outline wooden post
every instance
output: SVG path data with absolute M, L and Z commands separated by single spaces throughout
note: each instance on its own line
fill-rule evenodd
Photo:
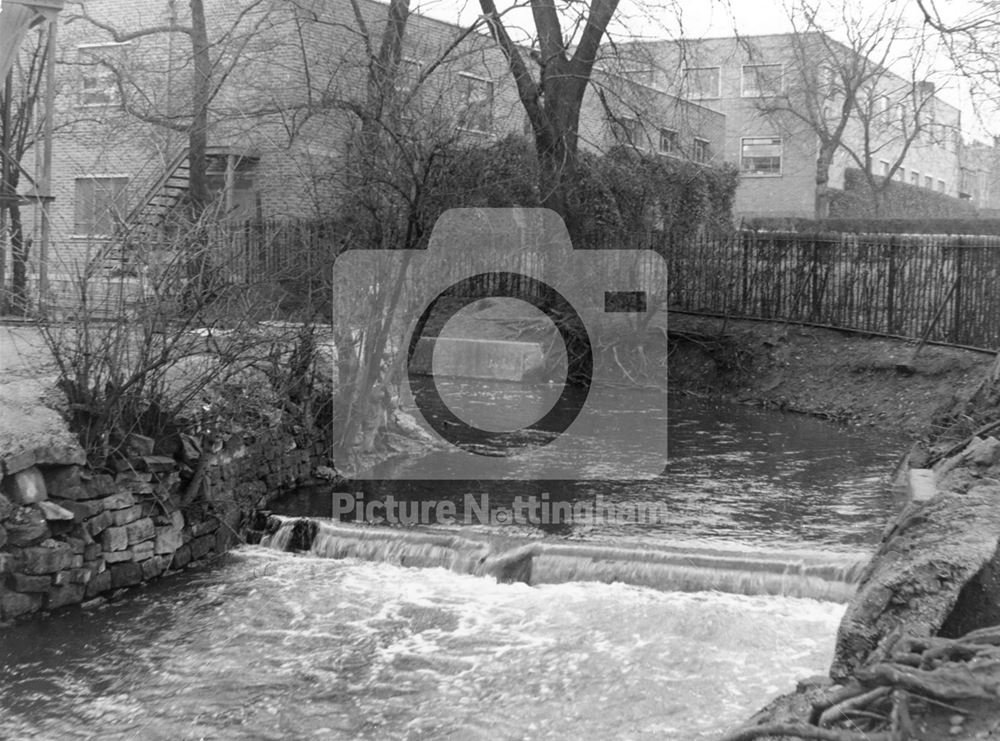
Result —
M 962 280 L 964 249 L 964 245 L 960 236 L 955 247 L 955 275 L 954 292 L 952 341 L 956 344 L 960 344 L 962 337 Z

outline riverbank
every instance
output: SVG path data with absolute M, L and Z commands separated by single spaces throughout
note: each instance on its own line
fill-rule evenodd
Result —
M 675 313 L 669 315 L 670 348 L 669 375 L 672 389 L 688 393 L 720 395 L 737 402 L 814 415 L 853 426 L 863 426 L 881 430 L 901 440 L 936 439 L 946 434 L 954 436 L 956 419 L 994 362 L 994 355 L 957 348 L 927 345 L 913 358 L 916 343 L 800 325 L 734 320 Z M 900 366 L 911 366 L 905 373 Z
M 1000 738 L 1000 664 L 996 647 L 1000 640 L 1000 526 L 1000 364 L 994 355 L 931 345 L 914 358 L 913 347 L 882 338 L 850 337 L 830 330 L 689 317 L 671 323 L 674 351 L 671 377 L 692 393 L 715 388 L 737 400 L 827 416 L 850 424 L 871 426 L 922 443 L 914 445 L 900 470 L 927 483 L 887 529 L 840 626 L 831 675 L 801 680 L 796 692 L 775 699 L 738 730 L 725 736 L 726 741 L 790 738 L 847 741 L 931 741 Z M 732 369 L 716 359 L 738 357 L 743 365 Z

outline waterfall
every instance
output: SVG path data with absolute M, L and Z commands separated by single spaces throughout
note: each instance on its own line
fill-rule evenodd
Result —
M 478 533 L 459 534 L 452 531 L 358 525 L 336 521 L 272 516 L 272 533 L 263 539 L 261 545 L 280 550 L 296 550 L 327 558 L 348 558 L 386 562 L 408 567 L 439 567 L 462 573 L 493 577 L 506 582 L 521 581 L 532 585 L 576 581 L 619 582 L 667 591 L 717 591 L 749 595 L 776 595 L 845 602 L 851 598 L 868 555 L 802 551 L 727 548 L 680 544 L 629 546 L 591 543 L 583 544 Z

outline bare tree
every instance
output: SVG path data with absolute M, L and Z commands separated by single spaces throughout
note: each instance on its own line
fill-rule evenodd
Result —
M 770 80 L 758 80 L 758 86 L 769 92 L 758 100 L 757 111 L 780 127 L 817 137 L 815 218 L 829 217 L 831 194 L 829 184 L 831 167 L 838 152 L 842 152 L 862 173 L 878 211 L 896 175 L 914 145 L 922 142 L 946 145 L 954 131 L 952 123 L 936 120 L 934 86 L 917 74 L 925 47 L 921 35 L 908 29 L 899 10 L 888 4 L 875 11 L 846 2 L 838 8 L 838 24 L 846 43 L 833 40 L 820 16 L 820 6 L 803 0 L 789 12 L 794 31 L 790 38 L 791 63 L 785 66 L 783 85 Z M 906 45 L 907 77 L 899 76 L 889 69 L 902 63 L 900 47 Z M 743 40 L 753 60 L 756 51 L 751 40 Z
M 21 55 L 19 61 L 6 77 L 0 96 L 0 148 L 2 167 L 0 174 L 0 232 L 8 230 L 11 248 L 12 275 L 10 309 L 19 315 L 27 310 L 27 268 L 31 241 L 25 239 L 19 198 L 17 194 L 22 175 L 31 180 L 30 176 L 22 163 L 28 150 L 34 145 L 37 133 L 36 118 L 40 94 L 43 84 L 47 55 L 48 31 L 43 30 Z M 3 293 L 6 288 L 3 272 L 4 256 L 0 251 L 0 310 L 6 297 Z
M 971 98 L 995 114 L 997 110 L 997 98 L 1000 93 L 1000 4 L 995 0 L 975 0 L 964 4 L 940 3 L 931 0 L 914 0 L 925 25 L 937 33 L 942 40 L 944 47 L 958 74 L 968 86 Z M 994 123 L 992 134 L 1000 134 Z
M 504 52 L 520 98 L 531 125 L 540 166 L 540 186 L 543 204 L 557 211 L 572 229 L 574 201 L 572 185 L 575 179 L 580 109 L 601 44 L 618 5 L 618 0 L 590 0 L 588 11 L 571 20 L 572 31 L 583 27 L 574 49 L 573 33 L 565 34 L 556 0 L 530 0 L 538 47 L 531 50 L 530 57 L 537 67 L 537 76 L 530 70 L 523 51 L 513 40 L 493 0 L 480 0 L 480 5 L 491 33 Z M 568 10 L 575 11 L 576 5 L 570 5 Z

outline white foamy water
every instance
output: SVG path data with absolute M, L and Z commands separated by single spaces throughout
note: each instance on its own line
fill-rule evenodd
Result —
M 0 689 L 0 738 L 285 739 L 710 739 L 780 692 L 794 688 L 794 679 L 826 671 L 843 605 L 805 599 L 659 591 L 619 584 L 567 583 L 531 587 L 437 569 L 409 569 L 387 564 L 318 558 L 247 547 L 236 552 L 224 566 L 198 576 L 152 587 L 131 599 L 81 617 L 69 613 L 7 631 L 0 649 L 0 670 L 7 679 Z

